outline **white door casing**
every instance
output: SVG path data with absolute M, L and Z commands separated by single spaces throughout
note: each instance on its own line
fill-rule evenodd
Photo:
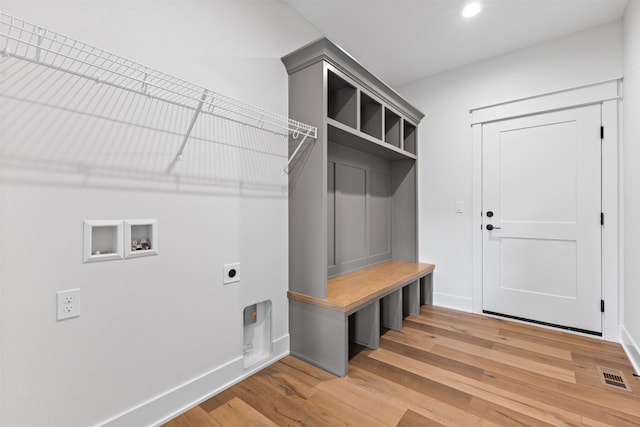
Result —
M 621 151 L 618 132 L 620 113 L 622 106 L 622 77 L 612 79 L 479 107 L 470 110 L 470 115 L 473 138 L 472 245 L 473 268 L 472 283 L 472 296 L 470 310 L 475 313 L 482 313 L 483 297 L 482 277 L 483 271 L 483 233 L 482 226 L 485 218 L 481 215 L 482 209 L 482 168 L 483 126 L 497 121 L 589 105 L 601 105 L 604 134 L 602 141 L 602 209 L 605 223 L 602 229 L 602 264 L 603 296 L 606 307 L 603 318 L 603 339 L 616 342 L 620 339 L 620 272 L 622 233 L 619 223 L 619 193 L 622 185 L 620 178 Z
M 596 334 L 602 333 L 600 305 L 602 295 L 601 266 L 601 159 L 600 146 L 601 108 L 599 104 L 495 122 L 483 126 L 483 277 L 483 311 L 511 316 Z

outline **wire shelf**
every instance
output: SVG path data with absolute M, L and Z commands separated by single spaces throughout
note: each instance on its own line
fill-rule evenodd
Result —
M 167 172 L 171 171 L 176 161 L 180 160 L 191 131 L 199 115 L 211 115 L 266 131 L 302 139 L 299 146 L 308 138 L 317 138 L 317 128 L 289 118 L 234 99 L 118 56 L 101 49 L 0 12 L 0 60 L 14 58 L 98 83 L 144 96 L 150 99 L 164 102 L 193 111 L 191 122 L 184 135 L 181 146 Z M 297 151 L 295 150 L 286 167 L 286 172 Z

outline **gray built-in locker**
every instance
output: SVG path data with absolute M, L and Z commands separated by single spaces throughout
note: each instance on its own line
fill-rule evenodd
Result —
M 326 297 L 327 279 L 389 260 L 418 262 L 417 237 L 417 160 L 418 150 L 417 127 L 424 115 L 388 86 L 364 68 L 348 54 L 324 37 L 282 58 L 289 74 L 289 114 L 291 118 L 317 126 L 318 138 L 304 146 L 289 170 L 289 286 L 291 291 L 320 299 Z M 304 312 L 313 308 L 299 310 L 292 306 L 290 323 L 299 325 L 291 330 L 291 348 L 294 355 L 309 337 L 296 336 L 300 324 L 305 324 Z
M 318 127 L 318 138 L 306 146 L 290 169 L 289 221 L 290 290 L 320 298 L 325 296 L 327 278 L 391 259 L 417 262 L 417 211 L 416 194 L 417 126 L 424 115 L 363 67 L 348 54 L 324 37 L 284 57 L 283 61 L 289 74 L 289 116 Z

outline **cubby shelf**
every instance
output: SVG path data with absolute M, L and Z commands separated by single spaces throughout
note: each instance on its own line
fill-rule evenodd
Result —
M 405 151 L 415 155 L 417 154 L 416 147 L 417 149 L 416 138 L 416 126 L 413 125 L 405 120 L 403 123 L 403 148 Z
M 335 120 L 327 119 L 328 131 L 328 137 L 330 141 L 342 145 L 382 158 L 391 160 L 416 159 L 414 154 L 401 150 L 400 148 L 373 137 L 365 133 L 354 130 Z
M 401 118 L 395 113 L 389 109 L 385 108 L 385 142 L 397 147 L 400 147 L 400 126 Z
M 415 159 L 416 149 L 416 126 L 368 93 L 345 76 L 339 75 L 334 68 L 327 70 L 327 84 L 326 88 L 327 104 L 327 119 L 329 138 L 334 142 L 374 155 L 393 160 L 398 160 L 404 158 Z
M 382 105 L 371 97 L 361 92 L 360 106 L 361 116 L 361 123 L 360 130 L 364 133 L 377 139 L 382 140 Z
M 357 128 L 357 91 L 355 87 L 333 73 L 329 72 L 328 79 L 328 117 L 353 128 Z

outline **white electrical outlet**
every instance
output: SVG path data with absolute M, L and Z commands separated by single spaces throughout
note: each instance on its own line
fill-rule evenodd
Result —
M 224 265 L 223 270 L 223 284 L 228 284 L 235 283 L 240 281 L 240 263 L 234 263 L 232 264 L 228 264 Z
M 80 315 L 80 294 L 79 296 L 80 289 L 70 289 L 72 290 L 60 291 L 56 292 L 57 298 L 57 320 L 62 320 L 64 319 L 76 317 Z

